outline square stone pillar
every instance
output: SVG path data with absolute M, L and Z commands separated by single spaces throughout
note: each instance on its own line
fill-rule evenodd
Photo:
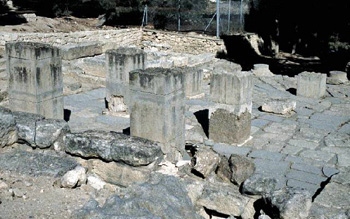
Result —
M 60 50 L 47 44 L 28 42 L 10 42 L 6 44 L 7 66 L 9 85 L 8 89 L 9 95 L 9 102 L 10 106 L 13 111 L 21 111 L 43 115 L 47 118 L 64 119 L 63 88 L 62 61 L 61 59 Z
M 184 76 L 184 86 L 185 96 L 187 97 L 191 97 L 202 94 L 203 93 L 202 89 L 203 83 L 203 71 L 202 69 L 198 69 L 194 67 L 185 67 L 183 68 Z
M 222 63 L 227 67 L 216 68 L 213 73 L 210 85 L 210 92 L 211 100 L 217 103 L 218 108 L 211 113 L 209 123 L 209 138 L 215 141 L 230 144 L 242 144 L 250 138 L 251 126 L 252 98 L 253 83 L 252 82 L 252 72 L 245 72 L 237 70 L 229 71 L 231 64 L 229 63 Z
M 297 96 L 302 96 L 312 98 L 320 98 L 324 96 L 326 91 L 326 82 L 327 76 L 326 74 L 311 72 L 303 72 L 297 75 Z
M 124 112 L 128 110 L 129 102 L 129 72 L 133 70 L 140 69 L 144 69 L 145 65 L 146 53 L 142 50 L 137 48 L 131 47 L 121 47 L 114 50 L 110 50 L 106 51 L 106 67 L 107 71 L 106 82 L 106 100 L 108 103 L 108 110 L 111 112 Z
M 140 69 L 130 72 L 130 88 L 131 102 L 130 127 L 131 135 L 155 141 L 161 144 L 163 153 L 166 155 L 168 161 L 175 162 L 183 156 L 185 152 L 185 121 L 184 117 L 185 111 L 185 100 L 183 82 L 183 72 L 179 69 L 149 68 L 143 70 Z

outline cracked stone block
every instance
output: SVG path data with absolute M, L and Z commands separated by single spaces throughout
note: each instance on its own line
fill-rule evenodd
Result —
M 64 115 L 63 102 L 63 86 L 62 63 L 60 50 L 47 44 L 28 42 L 6 42 L 7 65 L 7 69 L 9 77 L 9 84 L 8 89 L 10 106 L 12 111 L 19 111 L 32 113 L 42 115 L 48 118 L 59 119 L 63 119 Z
M 130 72 L 130 93 L 132 101 L 131 105 L 130 122 L 130 129 L 131 135 L 147 139 L 158 142 L 162 145 L 162 151 L 167 157 L 168 161 L 175 162 L 185 155 L 185 102 L 183 76 L 182 69 L 148 68 L 144 70 L 141 69 Z
M 303 73 L 298 74 L 297 78 L 298 82 L 297 89 L 297 96 L 300 96 L 312 98 L 320 98 L 324 96 L 326 91 L 326 80 L 327 76 L 326 74 L 311 72 L 301 72 Z
M 108 110 L 111 112 L 126 112 L 130 104 L 129 89 L 129 72 L 133 70 L 140 69 L 144 69 L 145 67 L 146 54 L 143 50 L 133 47 L 119 47 L 118 49 L 114 49 L 106 51 L 106 67 L 107 71 L 106 80 L 106 100 L 108 103 Z

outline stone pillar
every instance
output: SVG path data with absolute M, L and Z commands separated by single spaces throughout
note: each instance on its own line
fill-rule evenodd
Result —
M 269 76 L 273 76 L 274 74 L 270 71 L 269 66 L 268 64 L 254 64 L 252 72 L 253 72 L 253 74 L 259 77 Z
M 130 72 L 130 88 L 131 102 L 130 127 L 131 135 L 144 138 L 161 143 L 163 153 L 166 154 L 167 160 L 174 162 L 180 159 L 185 153 L 185 122 L 184 118 L 185 108 L 185 100 L 183 82 L 184 81 L 181 69 L 148 68 L 144 70 L 141 69 Z
M 329 75 L 326 80 L 327 85 L 328 84 L 337 85 L 341 84 L 346 83 L 348 82 L 347 73 L 343 71 L 331 71 L 330 70 Z
M 203 93 L 202 89 L 203 79 L 203 71 L 202 69 L 198 69 L 194 67 L 185 67 L 184 69 L 183 67 L 184 75 L 184 86 L 185 96 L 187 97 L 191 97 L 202 94 Z
M 326 91 L 326 80 L 327 76 L 326 74 L 311 72 L 303 72 L 297 75 L 297 96 L 302 96 L 312 98 L 320 98 L 324 96 Z
M 106 100 L 108 103 L 108 110 L 111 112 L 123 112 L 128 111 L 129 101 L 129 72 L 136 69 L 145 69 L 145 64 L 146 54 L 140 49 L 132 47 L 121 47 L 115 50 L 110 50 L 106 51 L 106 67 L 107 71 L 106 82 Z
M 63 88 L 62 61 L 59 49 L 46 44 L 29 42 L 10 42 L 6 44 L 7 64 L 7 68 L 9 84 L 8 90 L 9 94 L 9 102 L 10 106 L 13 111 L 21 111 L 43 115 L 47 118 L 64 119 Z
M 234 66 L 232 63 L 222 63 L 223 66 L 219 68 L 215 68 L 211 79 L 210 88 L 210 96 L 212 101 L 217 103 L 218 108 L 211 113 L 209 123 L 209 138 L 215 141 L 230 144 L 241 144 L 250 138 L 252 105 L 252 92 L 253 88 L 252 77 L 252 72 L 245 72 L 238 70 L 240 68 L 230 68 Z

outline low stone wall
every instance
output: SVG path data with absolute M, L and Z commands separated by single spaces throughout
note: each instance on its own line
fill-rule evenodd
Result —
M 26 41 L 46 43 L 59 47 L 68 45 L 73 44 L 78 44 L 90 42 L 98 42 L 102 44 L 103 51 L 121 46 L 132 45 L 136 45 L 140 44 L 142 36 L 142 31 L 137 28 L 130 28 L 126 29 L 110 30 L 86 31 L 82 31 L 66 33 L 16 33 L 0 32 L 0 47 L 4 47 L 6 42 L 11 41 Z
M 174 52 L 194 54 L 209 53 L 216 53 L 219 51 L 224 51 L 225 47 L 224 43 L 222 39 L 218 39 L 215 37 L 197 34 L 191 34 L 193 33 L 186 34 L 171 32 L 151 30 L 144 29 L 143 34 L 142 41 L 142 45 L 145 49 L 149 49 L 155 47 L 161 51 L 170 51 Z
M 196 34 L 187 34 L 171 32 L 133 28 L 127 28 L 129 29 L 107 30 L 83 31 L 64 33 L 16 33 L 0 32 L 0 49 L 5 46 L 5 42 L 14 41 L 37 42 L 45 43 L 62 48 L 83 45 L 87 43 L 95 43 L 102 47 L 102 53 L 109 49 L 115 49 L 121 46 L 128 46 L 132 45 L 139 46 L 145 49 L 155 49 L 159 51 L 169 51 L 173 52 L 193 54 L 210 53 L 214 53 L 225 50 L 224 41 L 215 37 Z

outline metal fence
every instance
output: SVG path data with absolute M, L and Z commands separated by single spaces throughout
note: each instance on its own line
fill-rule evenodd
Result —
M 162 7 L 158 7 L 145 5 L 143 11 L 142 26 L 144 27 L 150 25 L 157 29 L 162 29 L 181 32 L 202 32 L 211 35 L 215 35 L 218 37 L 223 34 L 231 34 L 244 31 L 244 17 L 249 11 L 249 0 L 233 0 L 211 1 L 206 4 L 207 5 L 194 7 L 190 9 L 183 7 L 181 0 L 178 0 L 177 4 L 173 5 L 163 5 Z

